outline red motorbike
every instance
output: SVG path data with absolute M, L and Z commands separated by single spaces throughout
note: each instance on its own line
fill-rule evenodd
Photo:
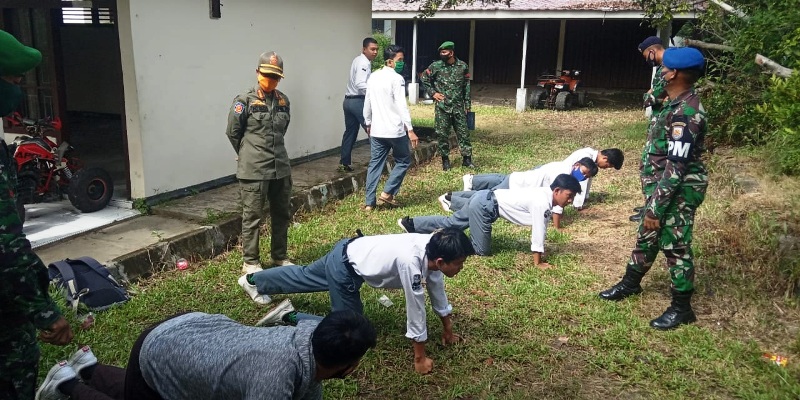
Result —
M 109 173 L 100 167 L 85 168 L 83 162 L 72 155 L 74 149 L 64 140 L 58 145 L 46 135 L 60 129 L 61 125 L 59 120 L 42 119 L 37 121 L 24 118 L 17 112 L 5 118 L 11 126 L 24 126 L 28 135 L 19 135 L 9 147 L 9 151 L 17 165 L 17 206 L 21 220 L 25 220 L 24 204 L 61 201 L 65 193 L 72 205 L 82 212 L 87 213 L 97 211 L 107 206 L 111 199 L 114 187 Z

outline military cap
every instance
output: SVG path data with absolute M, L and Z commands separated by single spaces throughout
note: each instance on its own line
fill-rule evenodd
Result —
M 270 74 L 279 76 L 284 79 L 283 70 L 283 60 L 275 51 L 269 51 L 264 53 L 259 57 L 258 66 L 258 71 L 263 74 Z
M 26 46 L 21 43 L 12 35 L 4 31 L 0 30 L 0 76 L 13 75 L 21 75 L 34 68 L 41 63 L 42 57 L 41 53 L 36 49 Z
M 450 41 L 445 41 L 439 46 L 438 50 L 454 50 L 454 42 Z
M 695 48 L 687 47 L 680 48 L 670 48 L 665 50 L 662 61 L 663 65 L 671 69 L 702 69 L 705 64 L 705 60 L 701 52 Z
M 639 52 L 643 52 L 645 50 L 649 47 L 655 45 L 663 45 L 662 41 L 659 37 L 655 36 L 651 36 L 647 38 L 637 46 Z

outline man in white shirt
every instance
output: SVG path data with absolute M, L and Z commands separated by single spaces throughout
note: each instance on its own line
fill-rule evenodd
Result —
M 306 266 L 277 267 L 240 277 L 238 283 L 257 304 L 268 304 L 271 300 L 270 295 L 329 291 L 332 311 L 349 310 L 363 313 L 363 305 L 360 296 L 360 287 L 365 282 L 374 288 L 403 289 L 405 297 L 407 317 L 407 330 L 405 336 L 412 340 L 414 356 L 414 368 L 418 373 L 425 374 L 431 372 L 434 362 L 426 356 L 425 346 L 428 336 L 426 320 L 425 288 L 430 296 L 432 309 L 440 318 L 443 325 L 442 340 L 444 344 L 457 343 L 461 338 L 452 332 L 451 309 L 444 288 L 444 276 L 452 277 L 459 273 L 467 257 L 476 253 L 462 229 L 443 229 L 430 234 L 403 234 L 372 236 L 361 236 L 339 241 L 328 254 Z M 303 319 L 319 319 L 320 317 L 296 312 L 287 298 L 267 314 L 257 325 L 292 324 Z
M 624 154 L 619 148 L 612 148 L 601 150 L 597 150 L 590 147 L 586 147 L 575 151 L 563 161 L 566 163 L 573 163 L 585 157 L 587 157 L 595 161 L 599 169 L 605 169 L 613 167 L 616 170 L 620 170 L 624 162 Z M 590 177 L 586 180 L 581 182 L 582 193 L 576 195 L 572 206 L 578 209 L 583 207 L 585 201 L 588 200 L 592 177 Z
M 460 210 L 448 217 L 441 216 L 405 217 L 398 220 L 398 225 L 407 232 L 426 233 L 443 228 L 470 229 L 472 245 L 478 255 L 486 256 L 491 254 L 491 239 L 492 225 L 499 217 L 518 225 L 531 226 L 531 248 L 535 265 L 550 267 L 543 259 L 546 226 L 552 214 L 551 209 L 554 205 L 563 206 L 569 204 L 581 189 L 577 179 L 571 175 L 561 174 L 554 181 L 549 187 L 515 189 L 480 190 L 471 197 L 469 206 Z
M 394 198 L 399 190 L 411 162 L 411 149 L 416 147 L 418 139 L 414 132 L 405 96 L 405 82 L 400 73 L 404 67 L 404 53 L 402 47 L 390 44 L 384 51 L 385 66 L 372 74 L 368 81 L 363 113 L 364 122 L 370 137 L 371 154 L 366 181 L 366 195 L 365 210 L 370 211 L 376 206 L 376 189 L 390 149 L 396 164 L 388 177 L 378 201 L 392 205 L 397 205 Z
M 367 36 L 362 43 L 362 53 L 354 59 L 351 65 L 348 82 L 343 103 L 343 108 L 345 120 L 345 129 L 342 140 L 340 161 L 338 169 L 341 172 L 353 172 L 351 154 L 359 132 L 359 126 L 366 128 L 363 117 L 363 111 L 367 82 L 371 72 L 371 61 L 376 57 L 378 49 L 377 41 L 373 38 Z
M 586 179 L 595 176 L 598 171 L 598 165 L 591 159 L 586 157 L 569 164 L 561 161 L 549 163 L 528 171 L 514 172 L 510 174 L 488 174 L 474 175 L 469 181 L 465 179 L 465 188 L 469 183 L 471 190 L 466 191 L 450 192 L 440 197 L 439 201 L 445 211 L 450 211 L 454 212 L 468 206 L 471 197 L 476 191 L 489 189 L 493 190 L 502 189 L 525 189 L 550 186 L 558 175 L 563 174 L 573 175 L 582 184 Z M 562 208 L 555 206 L 552 213 L 559 215 L 563 212 Z M 554 214 L 554 224 L 556 218 Z

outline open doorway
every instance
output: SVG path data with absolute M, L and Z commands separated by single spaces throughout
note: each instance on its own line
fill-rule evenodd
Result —
M 25 93 L 25 100 L 18 110 L 20 116 L 33 120 L 47 119 L 57 121 L 55 130 L 49 130 L 47 135 L 57 144 L 67 141 L 73 148 L 72 154 L 83 162 L 86 168 L 100 167 L 110 175 L 114 189 L 113 198 L 108 208 L 90 213 L 80 213 L 66 200 L 26 204 L 27 218 L 24 229 L 32 243 L 48 243 L 70 235 L 112 223 L 131 216 L 130 185 L 125 127 L 123 86 L 115 0 L 86 1 L 31 0 L 24 2 L 11 2 L 11 6 L 0 6 L 0 27 L 15 36 L 23 43 L 42 51 L 43 60 L 40 66 L 25 75 L 22 86 Z M 26 134 L 24 126 L 15 125 L 4 119 L 5 139 L 10 142 L 16 134 Z

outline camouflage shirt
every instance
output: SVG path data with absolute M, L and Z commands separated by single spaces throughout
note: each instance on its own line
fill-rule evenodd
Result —
M 284 178 L 291 175 L 290 160 L 283 140 L 290 122 L 290 106 L 288 97 L 277 89 L 270 93 L 265 93 L 257 86 L 244 93 L 236 96 L 229 112 L 226 134 L 238 157 L 237 178 L 252 180 L 272 180 Z
M 643 108 L 651 107 L 653 112 L 653 113 L 657 112 L 662 108 L 662 104 L 666 96 L 665 83 L 661 76 L 663 66 L 659 65 L 656 70 L 651 84 L 652 90 L 644 94 L 643 99 L 644 101 Z
M 669 205 L 675 192 L 680 186 L 689 185 L 706 186 L 708 181 L 707 171 L 700 157 L 705 151 L 704 141 L 707 129 L 705 111 L 694 89 L 690 89 L 673 100 L 664 104 L 662 109 L 653 119 L 649 129 L 646 147 L 647 159 L 642 172 L 643 181 L 656 184 L 655 191 L 648 202 L 647 213 L 654 218 L 660 218 Z
M 465 111 L 471 109 L 470 85 L 470 77 L 468 64 L 456 58 L 454 64 L 449 64 L 441 60 L 433 62 L 422 74 L 421 81 L 428 95 L 432 96 L 437 92 L 443 94 L 445 97 L 444 101 L 437 102 L 437 108 L 447 112 L 460 111 Z
M 23 324 L 33 324 L 36 328 L 43 329 L 49 328 L 62 315 L 50 296 L 48 290 L 49 280 L 46 268 L 37 255 L 32 251 L 30 243 L 22 231 L 22 223 L 17 213 L 15 198 L 12 185 L 9 179 L 9 166 L 0 163 L 0 305 L 0 323 L 4 330 Z

